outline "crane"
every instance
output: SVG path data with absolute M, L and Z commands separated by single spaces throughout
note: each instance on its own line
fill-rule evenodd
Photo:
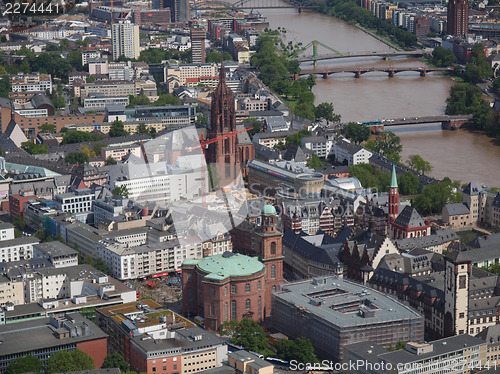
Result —
M 228 132 L 217 137 L 210 139 L 205 140 L 202 133 L 200 139 L 200 145 L 193 147 L 186 147 L 185 150 L 186 152 L 190 152 L 196 149 L 201 148 L 202 152 L 201 154 L 204 158 L 205 154 L 205 151 L 208 145 L 218 142 L 231 137 L 236 136 L 241 133 L 249 131 L 253 129 L 252 125 L 241 130 Z M 206 170 L 202 166 L 202 176 L 201 180 L 202 184 L 202 203 L 204 208 L 206 208 L 206 199 L 204 193 L 206 189 Z

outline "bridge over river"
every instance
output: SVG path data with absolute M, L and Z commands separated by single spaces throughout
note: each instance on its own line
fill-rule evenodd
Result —
M 363 122 L 365 125 L 370 127 L 371 131 L 375 133 L 377 132 L 384 131 L 385 127 L 392 126 L 416 126 L 424 124 L 441 122 L 443 129 L 458 130 L 463 125 L 467 123 L 471 123 L 475 120 L 472 115 L 438 115 L 436 116 L 427 116 L 407 118 L 387 119 L 368 122 Z
M 453 71 L 453 67 L 427 67 L 360 67 L 352 68 L 344 67 L 346 68 L 316 69 L 303 69 L 300 73 L 292 75 L 294 79 L 298 79 L 302 76 L 319 75 L 326 79 L 331 75 L 342 73 L 352 73 L 355 78 L 360 78 L 364 74 L 372 72 L 387 72 L 389 77 L 394 77 L 397 73 L 410 71 L 411 72 L 419 72 L 421 76 L 426 76 L 430 72 L 449 72 Z

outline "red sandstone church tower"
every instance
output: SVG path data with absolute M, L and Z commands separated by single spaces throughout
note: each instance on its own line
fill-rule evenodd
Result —
M 210 170 L 212 174 L 212 184 L 217 184 L 222 187 L 234 183 L 240 172 L 238 140 L 237 136 L 231 136 L 209 145 L 206 154 L 206 160 L 207 164 L 211 165 Z M 225 134 L 236 131 L 236 115 L 234 98 L 231 89 L 225 84 L 225 70 L 222 62 L 219 77 L 219 83 L 212 95 L 210 128 L 207 132 L 207 139 L 212 139 L 223 136 Z
M 283 234 L 277 229 L 277 213 L 275 208 L 268 204 L 263 207 L 261 219 L 261 225 L 254 233 L 255 251 L 259 256 L 266 268 L 265 283 L 266 290 L 265 315 L 266 317 L 271 315 L 271 295 L 277 291 L 283 282 L 283 267 L 282 238 Z
M 393 164 L 390 188 L 389 191 L 389 203 L 388 216 L 388 220 L 389 230 L 391 227 L 391 225 L 398 216 L 399 212 L 399 193 L 398 188 L 397 177 L 395 167 Z

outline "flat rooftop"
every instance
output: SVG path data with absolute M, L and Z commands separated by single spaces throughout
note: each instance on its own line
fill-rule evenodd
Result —
M 402 320 L 419 319 L 423 318 L 420 314 L 399 302 L 371 288 L 334 277 L 326 277 L 289 284 L 283 287 L 283 291 L 274 295 L 277 299 L 306 310 L 312 314 L 330 323 L 341 327 L 360 326 Z
M 55 257 L 77 255 L 77 251 L 66 245 L 58 241 L 53 241 L 51 242 L 35 244 L 35 248 L 41 252 L 54 258 Z
M 72 323 L 79 325 L 84 322 L 88 325 L 91 332 L 90 336 L 83 336 L 69 337 L 65 339 L 58 339 L 54 333 L 54 328 L 50 323 L 50 318 L 46 318 L 21 322 L 0 326 L 0 338 L 2 342 L 1 356 L 5 356 L 22 352 L 26 352 L 53 347 L 103 338 L 108 336 L 92 322 L 88 320 L 79 314 L 71 314 Z

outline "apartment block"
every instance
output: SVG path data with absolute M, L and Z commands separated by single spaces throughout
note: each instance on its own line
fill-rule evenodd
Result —
M 51 75 L 49 74 L 34 73 L 28 74 L 19 73 L 19 74 L 10 77 L 11 88 L 13 92 L 21 92 L 26 91 L 30 92 L 39 91 L 45 92 L 47 90 L 52 94 L 52 86 Z

